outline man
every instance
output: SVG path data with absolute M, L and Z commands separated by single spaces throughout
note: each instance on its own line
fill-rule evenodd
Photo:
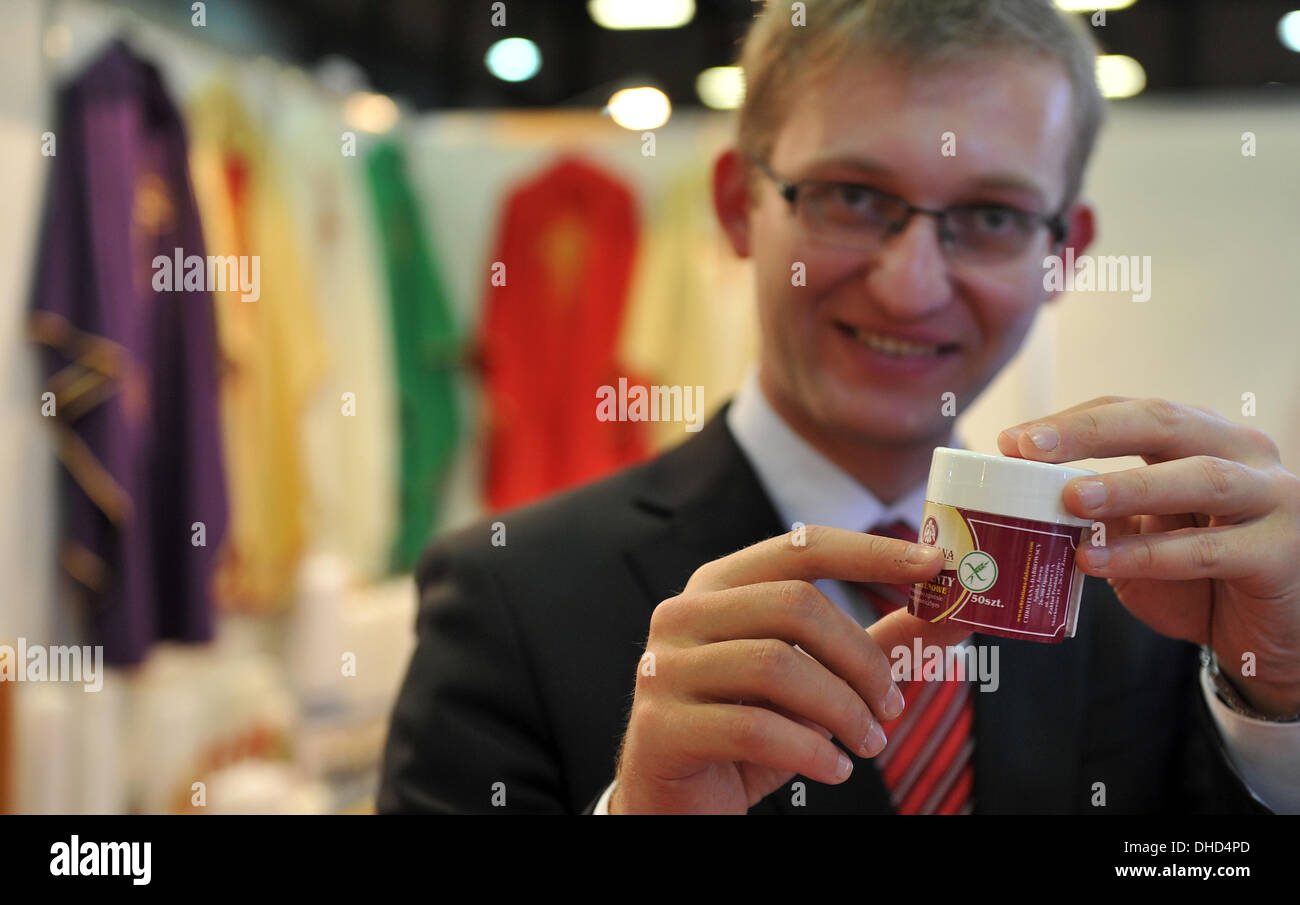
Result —
M 1000 650 L 999 688 L 984 694 L 959 681 L 894 683 L 888 654 L 900 643 L 959 644 L 964 632 L 889 609 L 889 587 L 931 578 L 941 567 L 914 540 L 932 449 L 956 442 L 939 397 L 973 400 L 1017 350 L 1043 301 L 1043 258 L 1090 245 L 1095 213 L 1076 196 L 1101 116 L 1091 41 L 1044 0 L 829 0 L 807 3 L 807 23 L 791 23 L 782 4 L 769 8 L 745 41 L 746 92 L 738 144 L 714 162 L 714 209 L 737 255 L 754 257 L 762 340 L 757 374 L 698 435 L 651 463 L 505 516 L 505 545 L 494 546 L 487 524 L 437 541 L 420 564 L 419 644 L 394 713 L 378 801 L 380 812 L 455 811 L 902 813 L 1265 811 L 1300 807 L 1300 570 L 1300 480 L 1285 470 L 1270 438 L 1202 408 L 1163 400 L 1099 398 L 1002 433 L 1002 454 L 1053 462 L 1141 454 L 1147 465 L 1068 486 L 1062 502 L 1071 513 L 1107 524 L 1108 544 L 1080 555 L 1087 581 L 1077 636 L 1058 646 L 980 637 Z M 1197 644 L 1214 651 L 1229 676 L 1214 686 L 1199 666 Z

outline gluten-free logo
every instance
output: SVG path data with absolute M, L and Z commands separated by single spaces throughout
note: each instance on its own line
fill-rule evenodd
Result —
M 992 587 L 996 580 L 997 574 L 996 562 L 989 554 L 983 551 L 976 550 L 965 555 L 961 560 L 958 566 L 958 578 L 962 586 L 973 593 L 982 593 Z

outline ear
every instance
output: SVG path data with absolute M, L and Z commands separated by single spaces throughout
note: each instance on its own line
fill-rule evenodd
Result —
M 1080 201 L 1071 206 L 1065 215 L 1067 232 L 1060 246 L 1053 249 L 1053 253 L 1065 257 L 1068 249 L 1073 249 L 1073 259 L 1077 261 L 1080 256 L 1084 254 L 1095 238 L 1096 214 L 1091 204 L 1085 201 Z M 1047 296 L 1046 301 L 1054 301 L 1062 294 L 1062 290 L 1051 290 Z
M 725 149 L 716 159 L 713 168 L 712 194 L 715 214 L 735 253 L 741 258 L 748 258 L 751 254 L 749 230 L 751 206 L 749 164 L 743 154 L 735 147 Z

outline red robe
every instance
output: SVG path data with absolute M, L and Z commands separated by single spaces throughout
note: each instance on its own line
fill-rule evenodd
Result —
M 490 508 L 501 509 L 604 475 L 618 467 L 644 460 L 650 451 L 649 432 L 644 422 L 599 421 L 596 415 L 600 387 L 618 387 L 620 377 L 639 382 L 615 361 L 617 341 L 625 309 L 638 235 L 635 197 L 612 176 L 577 158 L 563 157 L 547 169 L 508 194 L 489 270 L 481 346 L 486 396 L 489 407 L 487 497 Z M 493 285 L 498 263 L 505 266 L 505 285 Z

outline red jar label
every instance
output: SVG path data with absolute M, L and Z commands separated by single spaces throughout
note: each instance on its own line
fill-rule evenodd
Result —
M 1054 643 L 1073 636 L 1083 578 L 1075 564 L 1075 552 L 1087 527 L 1054 524 L 943 505 L 926 500 L 919 541 L 943 550 L 945 565 L 942 572 L 930 581 L 913 584 L 908 612 L 933 622 L 952 621 L 968 624 L 975 631 L 998 636 Z

